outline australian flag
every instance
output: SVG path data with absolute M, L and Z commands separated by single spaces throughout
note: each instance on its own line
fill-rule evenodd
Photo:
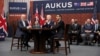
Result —
M 40 25 L 43 26 L 45 22 L 44 13 L 43 3 L 42 5 L 40 17 Z

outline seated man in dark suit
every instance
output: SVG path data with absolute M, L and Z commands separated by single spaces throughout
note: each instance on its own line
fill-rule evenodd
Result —
M 98 32 L 97 30 L 98 36 L 98 44 L 100 47 L 100 24 L 98 27 Z
M 78 37 L 80 37 L 80 33 L 81 27 L 77 22 L 77 19 L 72 19 L 72 24 L 70 24 L 69 29 L 69 33 L 68 31 L 70 42 L 70 44 L 72 44 L 72 40 L 73 36 L 75 36 L 77 40 L 77 46 L 79 43 L 80 38 Z
M 22 14 L 21 17 L 21 19 L 18 23 L 18 25 L 15 36 L 18 37 L 23 37 L 23 44 L 26 46 L 30 47 L 28 44 L 28 42 L 30 39 L 29 35 L 28 37 L 29 32 L 23 30 L 24 28 L 29 29 L 27 28 L 31 28 L 31 26 L 29 26 L 27 21 L 26 20 L 26 15 Z
M 58 14 L 57 16 L 56 14 L 56 18 L 57 22 L 53 28 L 55 28 L 56 32 L 54 36 L 52 37 L 56 37 L 60 39 L 60 38 L 64 37 L 64 27 L 65 25 L 63 21 L 62 20 L 62 16 Z M 60 45 L 60 44 L 57 40 L 56 42 L 56 47 L 57 49 Z
M 88 18 L 85 24 L 82 28 L 82 32 L 81 36 L 83 40 L 83 42 L 86 46 L 88 44 L 91 45 L 92 43 L 93 38 L 94 36 L 94 32 L 93 34 L 94 28 L 92 24 L 91 25 L 91 20 L 89 19 Z
M 52 21 L 52 19 L 51 15 L 47 15 L 46 18 L 46 20 L 43 26 L 43 28 L 52 28 L 54 25 L 54 21 Z
M 54 25 L 54 21 L 52 20 L 52 16 L 51 15 L 47 15 L 46 18 L 46 20 L 42 28 L 52 28 Z M 52 31 L 50 31 L 46 32 L 48 31 L 45 32 L 44 30 L 45 34 L 48 34 L 46 35 L 50 37 L 55 33 Z
M 43 26 L 41 27 L 44 28 L 52 28 L 54 25 L 54 21 L 52 20 L 52 16 L 51 15 L 47 15 L 46 18 L 46 20 Z M 50 37 L 53 33 L 53 31 L 49 31 L 44 34 L 46 34 Z
M 100 37 L 99 39 L 100 35 L 99 32 L 100 34 L 100 25 L 98 20 L 96 18 L 94 26 L 94 30 L 95 38 L 94 36 L 95 41 L 97 39 L 99 40 L 97 40 L 99 44 L 100 42 Z
M 42 36 L 43 34 L 46 38 L 48 46 L 49 44 L 51 49 L 48 50 L 48 52 L 52 52 L 52 46 L 51 48 L 52 44 L 52 40 L 51 36 L 54 35 L 54 31 L 49 30 L 45 31 L 42 31 Z M 52 16 L 50 15 L 46 15 L 46 19 L 44 25 L 41 27 L 45 29 L 46 28 L 47 28 L 51 29 L 54 25 L 54 21 L 52 20 Z

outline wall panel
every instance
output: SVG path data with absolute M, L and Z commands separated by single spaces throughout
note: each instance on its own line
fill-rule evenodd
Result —
M 93 13 L 77 13 L 73 14 L 75 13 L 71 14 L 66 14 L 68 13 L 64 14 L 61 14 L 64 22 L 66 23 L 64 24 L 70 24 L 71 23 L 71 19 L 74 18 L 74 19 L 78 19 L 79 24 L 84 24 L 85 20 L 87 20 L 89 17 L 91 19 L 93 15 Z M 52 18 L 55 22 L 56 18 L 55 19 L 56 15 L 57 14 L 51 14 L 52 16 Z M 100 14 L 99 12 L 97 17 L 100 21 Z M 31 0 L 30 6 L 33 7 L 33 4 Z M 34 22 L 34 20 L 35 16 L 33 15 L 32 21 Z M 32 7 L 32 9 L 33 9 L 33 8 Z

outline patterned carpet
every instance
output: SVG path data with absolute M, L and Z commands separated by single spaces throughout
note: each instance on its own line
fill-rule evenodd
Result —
M 64 50 L 61 49 L 59 53 L 53 54 L 53 53 L 39 54 L 33 54 L 29 53 L 29 51 L 30 50 L 33 48 L 33 42 L 28 43 L 31 45 L 31 49 L 30 47 L 29 50 L 27 51 L 22 51 L 22 52 L 16 48 L 13 48 L 12 52 L 11 50 L 10 52 L 11 38 L 6 38 L 6 40 L 4 41 L 0 41 L 0 56 L 66 56 L 64 51 Z M 96 46 L 97 45 L 93 46 L 89 46 L 75 45 L 71 45 L 71 54 L 70 52 L 67 56 L 100 56 L 100 47 Z M 64 42 L 61 42 L 61 46 L 64 46 L 63 43 Z

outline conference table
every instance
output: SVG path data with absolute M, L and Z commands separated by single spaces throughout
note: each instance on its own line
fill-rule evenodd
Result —
M 25 29 L 23 30 L 31 31 L 31 33 L 34 37 L 33 36 L 34 42 L 34 48 L 30 50 L 30 53 L 34 54 L 35 53 L 46 53 L 46 49 L 45 44 L 46 41 L 49 37 L 49 33 L 53 30 L 55 29 L 45 28 L 28 28 L 30 29 Z

